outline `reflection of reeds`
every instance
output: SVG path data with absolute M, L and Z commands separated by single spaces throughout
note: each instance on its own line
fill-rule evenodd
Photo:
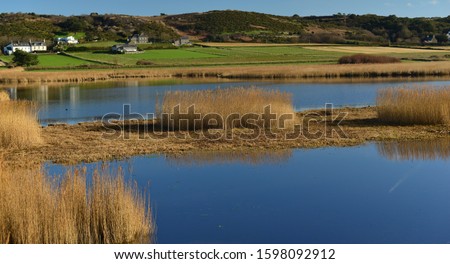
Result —
M 379 92 L 377 100 L 377 107 L 379 119 L 384 122 L 388 123 L 412 125 L 413 124 L 423 125 L 442 124 L 450 123 L 450 88 L 438 89 L 423 87 L 425 88 L 409 89 L 384 89 Z
M 104 170 L 94 171 L 92 186 L 87 185 L 85 170 L 76 170 L 68 173 L 59 180 L 50 177 L 40 170 L 19 171 L 1 167 L 0 163 L 0 243 L 32 244 L 65 243 L 77 244 L 94 243 L 123 243 L 150 242 L 150 236 L 153 230 L 150 212 L 142 195 L 138 194 L 136 186 L 126 183 L 119 172 L 114 176 Z
M 37 118 L 37 108 L 32 102 L 10 101 L 5 101 L 0 103 L 0 147 L 6 148 L 11 147 L 15 147 L 19 148 L 28 147 L 41 143 L 40 128 Z
M 246 127 L 246 125 L 238 124 L 239 121 L 227 120 L 227 117 L 235 114 L 239 114 L 239 119 L 242 123 L 250 119 L 245 117 L 246 114 L 257 114 L 259 119 L 265 110 L 265 107 L 270 106 L 270 112 L 277 115 L 276 120 L 279 120 L 280 116 L 284 114 L 291 114 L 293 119 L 295 117 L 291 94 L 275 90 L 268 91 L 254 87 L 247 88 L 240 87 L 234 88 L 209 90 L 187 91 L 170 91 L 166 93 L 162 101 L 159 111 L 163 118 L 163 125 L 170 124 L 169 127 L 175 129 L 180 129 L 185 130 L 187 126 L 187 122 L 184 124 L 175 123 L 172 119 L 175 111 L 175 107 L 179 105 L 180 113 L 187 113 L 190 106 L 195 106 L 195 114 L 200 114 L 199 118 L 202 119 L 209 114 L 217 114 L 223 119 L 213 124 L 215 128 L 234 127 Z M 212 126 L 204 119 L 202 123 L 199 121 L 195 123 L 195 128 L 207 128 Z M 194 128 L 194 116 L 190 115 L 186 117 L 189 121 L 189 129 Z M 273 127 L 277 125 L 277 121 L 272 121 L 270 125 Z M 170 119 L 164 114 L 171 114 Z
M 253 165 L 266 164 L 277 164 L 289 160 L 292 155 L 292 150 L 274 150 L 256 151 L 204 151 L 203 152 L 199 151 L 181 155 L 169 155 L 168 158 L 169 163 L 179 166 L 194 166 L 214 164 L 223 164 L 240 163 Z
M 377 143 L 377 148 L 380 154 L 385 157 L 391 160 L 435 160 L 439 159 L 446 160 L 450 158 L 450 138 L 446 138 L 442 139 L 435 140 L 417 141 L 411 141 L 389 142 L 381 142 Z

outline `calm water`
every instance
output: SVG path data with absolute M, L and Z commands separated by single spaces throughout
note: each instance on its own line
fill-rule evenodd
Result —
M 323 108 L 326 103 L 333 103 L 336 107 L 349 106 L 366 106 L 375 104 L 377 89 L 388 87 L 399 87 L 407 84 L 412 86 L 421 84 L 438 86 L 450 85 L 450 81 L 402 82 L 346 83 L 302 83 L 246 82 L 212 83 L 188 83 L 179 80 L 174 83 L 149 83 L 135 81 L 80 85 L 68 85 L 57 87 L 40 86 L 34 89 L 11 89 L 14 98 L 37 101 L 41 106 L 39 117 L 43 124 L 58 122 L 74 123 L 98 119 L 108 113 L 123 113 L 123 104 L 131 104 L 131 111 L 143 114 L 154 113 L 156 100 L 162 96 L 165 91 L 172 90 L 214 89 L 218 87 L 249 86 L 255 85 L 267 89 L 279 89 L 293 94 L 293 103 L 298 110 L 314 108 Z
M 450 243 L 450 154 L 437 144 L 433 146 L 401 145 L 376 144 L 349 148 L 329 148 L 309 150 L 280 151 L 268 153 L 196 153 L 181 157 L 162 156 L 136 157 L 126 161 L 113 162 L 113 166 L 122 166 L 128 178 L 135 179 L 141 188 L 149 188 L 154 214 L 156 218 L 158 243 L 398 243 Z M 50 172 L 56 174 L 61 173 L 66 169 L 60 166 L 49 165 Z M 91 169 L 100 164 L 90 164 Z

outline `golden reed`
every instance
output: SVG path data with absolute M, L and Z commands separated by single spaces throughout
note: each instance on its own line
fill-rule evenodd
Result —
M 265 110 L 269 105 L 271 113 L 277 115 L 270 125 L 274 128 L 278 125 L 281 115 L 287 114 L 292 116 L 292 120 L 285 125 L 294 124 L 295 112 L 292 102 L 292 95 L 288 93 L 282 92 L 275 90 L 266 90 L 254 87 L 238 87 L 233 88 L 208 90 L 184 91 L 170 91 L 166 93 L 163 99 L 158 111 L 162 118 L 163 125 L 169 124 L 169 128 L 185 130 L 188 125 L 180 122 L 175 122 L 169 115 L 174 115 L 176 107 L 179 106 L 179 113 L 188 113 L 188 107 L 195 106 L 195 112 L 186 116 L 188 120 L 190 130 L 194 127 L 194 119 L 199 120 L 195 122 L 195 128 L 208 128 L 212 124 L 204 117 L 210 114 L 219 115 L 221 120 L 216 120 L 214 126 L 218 128 L 231 127 L 246 127 L 245 122 L 251 119 L 245 114 L 257 114 L 260 119 Z M 227 117 L 238 114 L 240 120 L 233 120 Z M 262 119 L 254 122 L 261 123 Z M 196 118 L 194 114 L 201 115 Z
M 407 125 L 425 125 L 450 124 L 450 87 L 439 89 L 431 87 L 419 87 L 421 88 L 409 89 L 404 88 L 396 89 L 384 89 L 379 91 L 377 99 L 377 110 L 379 119 L 383 122 L 388 123 Z
M 5 148 L 24 148 L 36 146 L 42 143 L 40 126 L 37 120 L 37 108 L 35 104 L 31 102 L 21 101 L 2 101 L 0 104 L 0 147 Z
M 48 176 L 42 169 L 21 170 L 6 168 L 0 163 L 0 243 L 30 244 L 67 244 L 112 243 L 116 244 L 127 243 L 143 243 L 150 242 L 154 229 L 150 210 L 143 195 L 139 194 L 136 184 L 125 183 L 120 170 L 114 174 L 105 169 L 95 170 L 92 183 L 87 183 L 85 169 L 71 171 L 59 179 Z

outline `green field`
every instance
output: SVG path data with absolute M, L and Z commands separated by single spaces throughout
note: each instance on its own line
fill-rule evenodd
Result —
M 83 60 L 66 56 L 62 55 L 52 54 L 47 54 L 43 55 L 38 55 L 39 61 L 38 67 L 73 67 L 83 65 L 95 64 L 97 63 L 90 62 Z
M 281 46 L 279 47 L 228 47 L 224 48 L 208 47 L 196 47 L 179 49 L 149 50 L 136 54 L 117 54 L 85 52 L 72 53 L 78 57 L 91 60 L 129 66 L 134 65 L 140 60 L 151 61 L 154 65 L 167 66 L 174 66 L 217 65 L 263 64 L 284 63 L 336 63 L 339 58 L 346 54 L 337 52 L 308 50 L 299 46 Z
M 450 60 L 450 50 L 409 49 L 405 48 L 377 47 L 366 47 L 343 45 L 335 45 L 303 46 L 299 45 L 283 46 L 233 46 L 211 47 L 196 47 L 173 49 L 153 49 L 134 54 L 112 54 L 105 51 L 95 51 L 75 52 L 69 53 L 78 58 L 53 54 L 39 54 L 39 67 L 73 67 L 83 65 L 90 65 L 99 63 L 130 67 L 138 65 L 140 61 L 145 61 L 147 65 L 165 67 L 178 66 L 182 67 L 199 66 L 240 65 L 263 64 L 336 64 L 339 58 L 350 54 L 363 53 L 385 55 L 398 57 L 405 61 Z M 112 46 L 116 42 L 96 42 L 89 45 L 100 47 Z M 1 61 L 9 62 L 13 56 L 0 56 Z

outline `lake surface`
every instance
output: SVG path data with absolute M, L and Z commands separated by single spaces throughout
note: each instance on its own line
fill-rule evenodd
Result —
M 335 107 L 350 106 L 354 107 L 371 105 L 375 104 L 377 91 L 382 88 L 424 85 L 439 86 L 450 85 L 450 81 L 411 81 L 351 83 L 306 83 L 274 82 L 229 82 L 193 83 L 187 80 L 179 80 L 171 82 L 144 82 L 134 81 L 76 85 L 64 85 L 60 87 L 51 87 L 43 85 L 32 89 L 21 89 L 13 88 L 9 90 L 15 99 L 37 101 L 40 105 L 39 118 L 42 124 L 61 122 L 73 124 L 79 122 L 97 120 L 107 113 L 123 113 L 123 104 L 131 104 L 131 112 L 143 114 L 155 112 L 155 104 L 158 98 L 161 99 L 165 92 L 171 90 L 190 90 L 223 88 L 241 86 L 257 86 L 266 89 L 276 89 L 291 93 L 293 97 L 293 103 L 297 110 L 316 108 L 323 108 L 326 103 L 332 103 Z
M 156 242 L 161 243 L 297 243 L 301 244 L 334 243 L 450 243 L 450 153 L 439 144 L 413 144 L 382 143 L 348 148 L 328 148 L 308 150 L 288 150 L 272 152 L 224 153 L 193 153 L 182 157 L 162 156 L 135 157 L 125 161 L 111 162 L 113 167 L 121 166 L 129 179 L 136 180 L 140 188 L 149 190 L 157 226 Z M 62 174 L 67 168 L 56 165 L 47 165 L 51 174 Z M 101 164 L 88 164 L 90 171 Z

